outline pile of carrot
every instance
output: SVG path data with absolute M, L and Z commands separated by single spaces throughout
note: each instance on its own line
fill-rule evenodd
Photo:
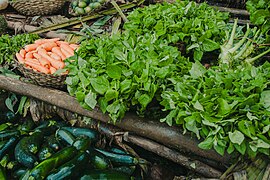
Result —
M 65 66 L 64 60 L 74 55 L 74 51 L 78 48 L 79 45 L 75 44 L 69 44 L 68 42 L 62 41 L 61 42 L 59 38 L 55 38 L 51 39 L 41 39 L 37 40 L 32 44 L 27 45 L 17 53 L 16 52 L 16 57 L 19 62 L 19 63 L 23 64 L 27 67 L 32 69 L 35 71 L 41 72 L 47 74 L 53 74 L 59 69 L 63 69 Z

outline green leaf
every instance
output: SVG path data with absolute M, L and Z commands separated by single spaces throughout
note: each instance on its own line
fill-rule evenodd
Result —
M 129 90 L 132 82 L 132 80 L 128 79 L 126 79 L 120 83 L 120 89 L 121 93 L 122 93 L 128 90 L 128 88 Z
M 247 136 L 251 138 L 254 138 L 256 136 L 254 124 L 253 126 L 252 122 L 244 120 L 241 120 L 238 124 L 238 126 L 239 130 Z
M 118 98 L 118 91 L 110 89 L 111 90 L 108 90 L 105 94 L 105 99 L 107 102 L 114 99 Z
M 22 115 L 23 113 L 24 106 L 27 100 L 27 97 L 26 96 L 22 96 L 20 102 L 17 112 Z
M 200 111 L 204 111 L 204 108 L 203 107 L 198 100 L 197 100 L 195 104 L 193 105 L 195 109 L 199 110 Z
M 229 137 L 229 138 L 231 141 L 231 142 L 239 145 L 244 141 L 245 137 L 244 136 L 240 131 L 236 130 L 233 132 L 234 133 L 230 132 L 228 133 Z
M 214 148 L 216 151 L 217 152 L 221 155 L 223 156 L 225 151 L 225 147 L 227 146 L 223 146 L 219 144 L 215 145 L 214 144 Z
M 192 64 L 192 67 L 190 71 L 189 72 L 192 78 L 196 78 L 194 79 L 201 77 L 206 73 L 206 69 L 205 68 L 200 62 L 196 61 L 196 62 Z
M 202 59 L 203 55 L 203 51 L 197 50 L 195 50 L 194 53 L 193 57 L 195 61 L 200 61 Z
M 147 108 L 146 107 L 152 100 L 152 99 L 149 95 L 145 94 L 141 95 L 138 99 L 139 103 L 141 104 L 143 108 Z
M 120 104 L 118 100 L 116 101 L 115 101 L 111 104 L 107 106 L 106 110 L 110 113 L 112 114 L 116 114 L 120 108 Z
M 99 98 L 98 103 L 100 108 L 103 113 L 107 112 L 106 111 L 106 109 L 108 105 L 108 102 L 104 99 L 106 98 L 101 97 L 103 98 Z
M 96 78 L 92 78 L 91 77 L 90 82 L 92 86 L 96 92 L 102 95 L 109 89 L 109 82 L 104 76 L 100 76 Z
M 85 93 L 81 91 L 77 91 L 76 94 L 75 92 L 76 98 L 79 102 L 84 101 L 85 97 Z
M 245 154 L 247 148 L 245 142 L 241 143 L 241 145 L 235 144 L 234 145 L 235 149 L 243 155 Z
M 121 77 L 122 70 L 121 67 L 120 67 L 116 65 L 110 65 L 107 67 L 107 71 L 106 71 L 109 77 L 116 79 L 120 79 Z
M 14 109 L 13 104 L 11 98 L 7 98 L 5 101 L 5 104 L 8 109 L 13 112 L 14 112 L 14 111 L 13 107 Z
M 213 137 L 209 137 L 205 139 L 205 140 L 198 144 L 198 147 L 202 148 L 200 149 L 208 150 L 212 148 L 213 146 L 213 141 L 214 141 Z
M 219 98 L 218 101 L 219 105 L 218 116 L 223 116 L 229 113 L 230 113 L 231 109 L 230 105 L 228 103 L 225 99 L 221 98 Z
M 234 151 L 234 146 L 232 142 L 231 143 L 230 141 L 229 146 L 227 149 L 227 153 L 230 154 Z
M 270 111 L 270 90 L 265 90 L 267 91 L 263 91 L 261 94 L 260 102 L 264 107 L 265 108 L 269 111 Z
M 94 109 L 97 103 L 96 97 L 97 98 L 96 94 L 92 92 L 89 92 L 85 97 L 85 103 L 92 109 Z
M 215 49 L 219 49 L 220 45 L 214 41 L 209 39 L 205 39 L 202 44 L 203 48 L 203 50 L 207 52 L 217 50 Z

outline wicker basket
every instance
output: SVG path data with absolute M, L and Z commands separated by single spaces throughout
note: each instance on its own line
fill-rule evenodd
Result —
M 35 84 L 46 87 L 50 87 L 58 89 L 60 89 L 64 88 L 65 84 L 65 80 L 67 75 L 68 74 L 58 75 L 47 74 L 35 71 L 32 69 L 26 67 L 22 64 L 17 61 L 16 57 L 14 57 L 15 66 L 25 77 L 29 79 Z
M 17 1 L 12 1 L 10 2 L 11 6 L 15 9 L 20 13 L 28 16 L 45 15 L 49 15 L 55 13 L 61 9 L 64 5 L 66 0 L 15 0 Z

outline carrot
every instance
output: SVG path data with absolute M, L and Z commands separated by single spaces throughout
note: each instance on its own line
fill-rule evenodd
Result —
M 50 53 L 49 55 L 54 59 L 60 61 L 62 60 L 61 57 L 54 53 Z
M 24 49 L 25 49 L 26 52 L 30 52 L 31 51 L 36 50 L 36 48 L 40 45 L 34 44 L 28 44 L 30 45 L 26 45 Z
M 16 53 L 16 57 L 20 64 L 21 62 L 22 64 L 26 61 L 25 60 L 21 55 L 20 53 Z
M 56 70 L 55 68 L 51 66 L 50 69 L 51 74 L 53 74 L 57 71 Z
M 25 58 L 26 52 L 24 49 L 21 49 L 19 52 L 22 57 Z
M 41 65 L 39 61 L 37 59 L 31 58 L 25 58 L 25 63 L 27 61 L 33 63 L 38 64 L 36 65 Z
M 30 66 L 34 69 L 38 70 L 40 72 L 44 72 L 42 73 L 49 74 L 50 72 L 51 71 L 47 68 L 41 65 L 36 64 L 30 61 L 25 61 L 25 64 Z
M 33 57 L 33 52 L 27 52 L 25 56 L 25 58 L 33 58 L 34 56 Z
M 56 43 L 58 46 L 62 46 L 60 45 L 63 44 L 69 45 L 69 43 L 64 41 L 56 41 Z
M 64 62 L 60 61 L 58 61 L 54 59 L 47 54 L 46 50 L 42 49 L 41 48 L 38 52 L 38 54 L 39 54 L 44 58 L 48 60 L 53 67 L 57 69 L 61 69 L 64 68 L 65 64 Z
M 66 52 L 72 56 L 74 55 L 74 51 L 70 46 L 65 44 L 61 44 L 60 46 L 61 50 L 65 49 L 63 50 L 68 51 Z
M 48 42 L 41 45 L 41 47 L 45 49 L 47 51 L 51 51 L 53 47 L 57 47 L 57 44 L 54 42 Z
M 35 45 L 36 44 L 40 45 L 48 42 L 55 42 L 60 40 L 60 38 L 54 38 L 50 39 L 39 39 L 35 41 Z
M 37 53 L 33 53 L 33 56 L 37 59 L 41 58 L 41 56 Z
M 69 46 L 74 50 L 78 49 L 79 47 L 79 45 L 75 44 L 70 44 Z
M 62 52 L 60 48 L 61 47 L 54 47 L 52 50 L 52 52 L 61 57 L 62 60 L 65 60 L 66 58 L 66 57 Z
M 49 68 L 50 66 L 50 61 L 49 61 L 46 59 L 42 57 L 38 59 L 39 63 L 43 66 Z

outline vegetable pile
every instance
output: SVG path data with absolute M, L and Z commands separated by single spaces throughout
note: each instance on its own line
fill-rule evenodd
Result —
M 66 42 L 62 41 L 60 41 L 58 37 L 54 39 L 42 39 L 36 40 L 34 44 L 31 44 L 27 45 L 17 53 L 16 52 L 16 57 L 19 62 L 19 63 L 23 64 L 27 67 L 39 72 L 41 72 L 47 74 L 54 74 L 57 70 L 62 69 L 65 67 L 65 63 L 63 62 L 65 59 L 70 57 L 74 55 L 74 51 L 78 48 L 78 45 L 74 44 L 70 44 Z
M 142 35 L 146 33 L 156 33 L 157 38 L 161 41 L 165 41 L 177 45 L 177 43 L 184 43 L 187 48 L 183 50 L 193 54 L 193 59 L 200 60 L 205 52 L 213 51 L 218 49 L 222 39 L 225 35 L 226 22 L 228 19 L 228 13 L 220 12 L 214 9 L 205 3 L 197 4 L 194 2 L 182 1 L 178 1 L 172 4 L 167 3 L 151 5 L 143 8 L 138 8 L 131 12 L 128 16 L 129 21 L 124 24 L 124 30 L 134 33 Z
M 75 15 L 83 15 L 88 14 L 102 7 L 106 1 L 107 0 L 76 0 L 71 3 L 72 10 L 75 12 Z
M 96 146 L 99 136 L 95 130 L 84 128 L 71 127 L 62 122 L 54 121 L 45 121 L 36 126 L 32 120 L 24 118 L 21 123 L 17 118 L 7 122 L 0 124 L 0 180 L 11 179 L 45 179 L 49 180 L 62 179 L 82 179 L 89 178 L 96 179 L 108 177 L 106 179 L 129 179 L 134 172 L 138 164 L 145 163 L 145 160 L 133 156 L 119 148 L 112 146 L 104 148 L 99 148 Z

